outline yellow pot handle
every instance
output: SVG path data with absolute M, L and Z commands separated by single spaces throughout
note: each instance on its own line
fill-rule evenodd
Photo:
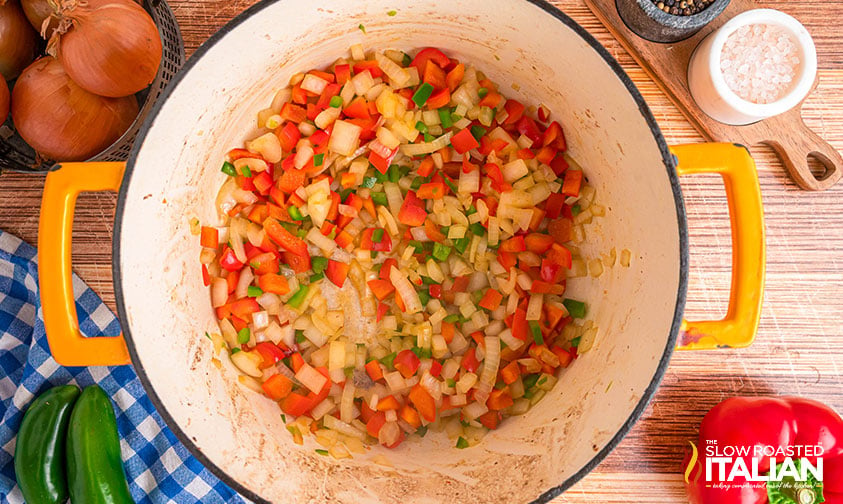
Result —
M 118 191 L 121 184 L 125 167 L 124 162 L 93 162 L 89 163 L 63 163 L 47 175 L 42 200 L 38 242 L 39 276 L 40 291 L 45 328 L 52 355 L 59 364 L 66 366 L 108 366 L 130 364 L 130 357 L 122 335 L 110 337 L 83 337 L 79 329 L 72 284 L 71 257 L 72 228 L 76 199 L 81 191 Z
M 679 349 L 741 348 L 750 345 L 754 339 L 760 318 L 765 278 L 765 232 L 760 187 L 754 162 L 746 148 L 740 145 L 724 143 L 707 143 L 670 147 L 678 159 L 677 172 L 680 176 L 703 173 L 716 173 L 722 176 L 725 186 L 730 213 L 732 244 L 732 272 L 730 298 L 727 313 L 724 319 L 715 321 L 683 321 L 679 339 Z

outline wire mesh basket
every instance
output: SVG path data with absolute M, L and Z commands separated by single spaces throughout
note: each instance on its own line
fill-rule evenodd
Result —
M 163 50 L 162 61 L 157 74 L 151 85 L 136 95 L 140 105 L 139 114 L 124 134 L 106 149 L 87 161 L 125 161 L 128 157 L 135 138 L 143 122 L 167 84 L 184 64 L 185 60 L 184 44 L 179 27 L 172 11 L 165 0 L 144 0 L 144 7 L 150 14 L 157 27 L 162 40 Z M 5 170 L 24 172 L 41 172 L 48 171 L 55 165 L 55 161 L 42 159 L 15 133 L 11 117 L 0 128 L 0 171 Z

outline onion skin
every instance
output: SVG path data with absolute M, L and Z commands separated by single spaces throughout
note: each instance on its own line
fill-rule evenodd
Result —
M 4 79 L 0 79 L 0 124 L 4 123 L 7 118 L 9 113 L 10 99 L 10 95 L 7 83 Z
M 60 37 L 58 44 L 58 57 L 70 77 L 81 87 L 95 94 L 110 97 L 119 97 L 131 95 L 145 88 L 154 80 L 162 58 L 162 44 L 158 30 L 148 13 L 138 5 L 128 0 L 88 0 L 69 6 L 65 6 L 61 15 L 63 25 L 71 24 Z M 77 0 L 65 0 L 66 5 Z M 61 26 L 56 35 L 64 31 Z
M 36 55 L 38 35 L 30 24 L 17 0 L 0 0 L 0 73 L 7 80 L 12 80 L 35 59 Z
M 102 151 L 119 138 L 131 125 L 138 113 L 138 103 L 134 96 L 119 98 L 108 98 L 95 95 L 86 91 L 73 82 L 55 58 L 46 55 L 25 69 L 13 88 L 11 109 L 13 121 L 20 136 L 42 156 L 49 159 L 61 161 L 77 161 L 89 159 Z
M 58 18 L 54 16 L 45 30 L 44 21 L 53 14 L 57 14 L 57 9 L 50 4 L 51 0 L 20 0 L 24 12 L 32 27 L 45 38 L 49 38 L 53 31 L 58 25 Z

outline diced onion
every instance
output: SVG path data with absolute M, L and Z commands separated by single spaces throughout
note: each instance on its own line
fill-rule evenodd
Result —
M 395 287 L 396 291 L 401 297 L 406 309 L 406 313 L 412 314 L 421 311 L 423 308 L 418 294 L 410 282 L 405 274 L 401 272 L 398 268 L 392 267 L 389 273 L 390 280 Z
M 228 285 L 225 278 L 217 278 L 213 280 L 212 289 L 212 306 L 215 308 L 225 305 L 228 297 Z
M 318 394 L 327 383 L 327 378 L 305 362 L 295 375 L 296 379 L 313 392 Z
M 342 120 L 338 120 L 334 122 L 332 133 L 327 147 L 332 151 L 341 155 L 350 156 L 357 148 L 359 144 L 359 138 L 362 131 L 361 127 L 355 124 Z M 369 72 L 365 72 L 357 75 L 369 75 Z
M 428 143 L 412 144 L 404 144 L 400 146 L 400 151 L 407 156 L 415 156 L 432 153 L 448 145 L 452 135 L 452 131 L 445 134 Z

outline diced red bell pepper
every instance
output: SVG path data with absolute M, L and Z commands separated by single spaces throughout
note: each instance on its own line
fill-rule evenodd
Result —
M 273 343 L 271 342 L 260 342 L 255 346 L 254 350 L 260 354 L 263 360 L 259 367 L 261 369 L 266 369 L 274 365 L 279 361 L 286 357 L 284 351 Z
M 493 311 L 497 309 L 500 305 L 503 298 L 502 294 L 495 290 L 496 289 L 489 288 L 485 293 L 483 297 L 477 305 L 488 310 Z
M 498 107 L 500 103 L 503 99 L 502 95 L 493 89 L 489 88 L 488 93 L 482 98 L 478 104 L 479 106 L 484 107 L 494 108 Z
M 327 109 L 330 105 L 330 99 L 335 96 L 339 95 L 343 85 L 331 82 L 324 88 L 315 106 L 322 110 Z
M 262 388 L 269 397 L 276 401 L 282 400 L 290 394 L 292 390 L 292 381 L 284 375 L 278 374 L 272 376 L 262 383 Z
M 548 253 L 547 258 L 557 264 L 567 269 L 571 269 L 572 265 L 572 252 L 559 243 L 554 243 Z
M 511 329 L 513 336 L 523 341 L 528 339 L 530 331 L 528 323 L 526 319 L 526 311 L 518 307 L 512 319 L 512 325 Z
M 420 384 L 416 384 L 411 390 L 408 396 L 409 400 L 415 407 L 423 418 L 429 422 L 432 422 L 436 420 L 436 408 L 434 399 Z
M 446 76 L 446 83 L 450 92 L 452 92 L 458 87 L 462 80 L 464 76 L 465 70 L 465 65 L 461 63 L 456 65 L 450 70 Z
M 401 408 L 399 412 L 399 417 L 413 427 L 417 428 L 421 426 L 421 418 L 417 410 L 408 404 L 404 404 Z
M 513 253 L 500 250 L 499 249 L 497 257 L 498 262 L 508 271 L 512 268 L 517 264 L 517 256 Z
M 282 411 L 286 414 L 294 416 L 300 416 L 309 412 L 313 407 L 312 401 L 308 396 L 302 395 L 296 392 L 291 392 L 282 400 L 281 407 Z
M 289 283 L 286 277 L 273 273 L 269 273 L 258 276 L 258 285 L 263 291 L 273 293 L 282 296 L 288 294 L 290 291 Z
M 526 250 L 525 238 L 521 235 L 515 236 L 504 241 L 500 244 L 499 251 L 514 253 L 522 252 Z
M 411 62 L 409 66 L 415 67 L 418 71 L 420 76 L 423 75 L 427 62 L 432 61 L 441 68 L 444 69 L 450 65 L 450 59 L 443 53 L 438 48 L 429 47 L 421 50 Z
M 558 193 L 552 193 L 547 199 L 545 209 L 546 213 L 546 217 L 551 220 L 558 218 L 561 214 L 562 209 L 565 204 L 566 197 L 562 194 Z
M 510 99 L 505 102 L 504 108 L 508 115 L 506 119 L 503 122 L 504 125 L 516 124 L 522 117 L 525 110 L 525 106 L 521 103 L 512 99 Z
M 337 243 L 340 248 L 346 249 L 353 244 L 353 238 L 347 231 L 342 230 L 337 233 L 335 238 L 335 242 Z
M 563 217 L 558 218 L 550 221 L 548 225 L 548 231 L 557 243 L 562 244 L 572 240 L 572 234 L 573 224 L 570 219 Z
M 252 314 L 262 310 L 262 309 L 255 299 L 247 297 L 242 299 L 237 300 L 231 303 L 231 310 L 232 314 L 241 319 L 247 320 Z
M 202 263 L 202 269 L 201 267 L 203 281 L 203 285 L 207 287 L 208 286 L 210 286 L 211 282 L 210 274 L 206 265 Z
M 425 103 L 425 108 L 426 106 L 429 110 L 438 109 L 447 106 L 450 102 L 451 98 L 451 94 L 448 88 L 446 87 L 434 93 L 431 96 Z M 435 65 L 433 65 L 434 68 L 439 68 Z
M 369 112 L 367 101 L 364 97 L 358 96 L 351 101 L 343 110 L 343 114 L 348 117 L 363 119 L 369 119 L 371 116 Z
M 237 259 L 236 255 L 232 249 L 226 246 L 224 248 L 219 260 L 221 267 L 229 271 L 238 271 L 243 268 L 243 263 Z
M 516 124 L 516 128 L 520 134 L 527 136 L 533 142 L 531 147 L 541 140 L 542 134 L 535 121 L 527 116 L 523 116 Z
M 238 282 L 240 271 L 232 271 L 225 277 L 227 284 L 228 294 L 232 294 L 236 290 L 236 286 Z
M 349 64 L 340 64 L 334 66 L 334 70 L 336 77 L 337 84 L 341 85 L 345 85 L 347 81 L 351 78 L 351 69 Z
M 364 71 L 369 71 L 373 78 L 377 78 L 383 76 L 383 71 L 379 67 L 377 61 L 373 60 L 364 60 L 366 61 L 361 61 L 354 64 L 353 69 L 355 74 L 358 74 Z
M 285 229 L 280 223 L 273 219 L 267 219 L 264 223 L 263 227 L 270 239 L 280 246 L 285 250 L 297 255 L 304 257 L 309 257 L 306 243 L 302 240 Z
M 436 377 L 438 378 L 441 374 L 442 368 L 442 364 L 437 360 L 433 360 L 431 364 L 431 368 L 429 371 L 431 375 L 431 376 Z
M 395 291 L 395 288 L 389 280 L 375 279 L 367 282 L 367 284 L 372 292 L 379 301 L 382 301 Z
M 561 265 L 547 258 L 543 258 L 542 261 L 540 271 L 540 278 L 544 281 L 550 283 L 557 283 L 562 276 L 562 269 Z
M 526 249 L 540 255 L 545 253 L 550 249 L 554 242 L 553 237 L 549 235 L 540 233 L 530 233 L 525 238 Z
M 565 172 L 565 176 L 561 192 L 567 196 L 578 196 L 579 194 L 583 177 L 583 172 L 579 170 L 568 170 Z
M 316 119 L 316 118 L 322 110 L 316 104 L 312 103 L 308 103 L 306 106 L 306 114 L 308 119 L 312 121 Z
M 425 199 L 440 199 L 444 198 L 446 188 L 444 182 L 429 182 L 421 185 L 418 190 L 417 193 L 418 198 Z
M 447 89 L 446 74 L 444 70 L 434 62 L 428 61 L 425 65 L 421 77 L 421 81 L 431 85 L 436 90 L 440 90 Z M 431 109 L 438 107 L 429 107 Z
M 392 251 L 392 246 L 393 246 L 391 238 L 388 233 L 384 230 L 380 242 L 373 241 L 373 236 L 376 230 L 375 228 L 367 228 L 362 234 L 360 248 L 363 250 L 370 250 L 378 252 L 388 252 Z
M 393 266 L 396 267 L 398 266 L 397 260 L 393 258 L 387 258 L 383 263 L 379 272 L 379 278 L 383 280 L 390 280 L 390 271 Z
M 285 170 L 280 178 L 277 182 L 277 187 L 286 194 L 291 194 L 297 190 L 298 188 L 303 186 L 306 178 L 306 171 L 293 168 L 291 169 Z
M 201 246 L 208 248 L 215 249 L 219 246 L 218 238 L 219 234 L 218 229 L 211 227 L 206 226 L 202 226 L 200 233 L 200 242 Z
M 462 275 L 455 278 L 451 290 L 454 292 L 465 292 L 469 282 L 469 276 L 465 275 Z
M 549 165 L 557 177 L 561 177 L 568 169 L 569 165 L 567 161 L 563 155 L 559 154 L 550 162 Z
M 437 225 L 429 218 L 425 219 L 424 227 L 425 233 L 430 240 L 437 242 L 443 242 L 447 237 L 442 233 Z
M 429 293 L 432 298 L 438 299 L 442 299 L 442 286 L 439 284 L 431 284 L 429 287 Z
M 507 408 L 513 405 L 514 401 L 507 387 L 503 389 L 496 389 L 491 391 L 486 403 L 487 407 L 492 411 L 499 411 Z
M 476 372 L 479 366 L 479 362 L 476 356 L 476 347 L 471 346 L 469 350 L 464 353 L 460 363 L 461 367 L 467 371 L 472 373 Z
M 557 121 L 553 121 L 544 132 L 542 139 L 542 146 L 545 147 L 550 146 L 554 147 L 559 151 L 564 153 L 567 149 L 567 145 L 563 130 Z
M 447 343 L 451 343 L 455 335 L 455 328 L 454 324 L 447 322 L 442 321 L 441 326 L 441 332 L 443 337 Z
M 383 318 L 388 312 L 389 310 L 389 306 L 382 302 L 378 304 L 376 322 L 380 322 Z
M 277 254 L 270 252 L 263 252 L 249 259 L 249 264 L 257 275 L 261 275 L 269 273 L 277 273 L 279 270 L 279 260 Z
M 369 420 L 366 426 L 368 434 L 373 437 L 377 439 L 380 430 L 386 422 L 385 412 L 375 412 Z
M 383 378 L 383 373 L 380 365 L 377 360 L 370 360 L 365 366 L 368 375 L 373 381 L 377 381 Z
M 304 89 L 303 90 L 299 82 L 299 84 L 294 85 L 291 91 L 291 99 L 293 103 L 305 105 L 307 103 L 308 93 Z
M 343 286 L 347 278 L 350 267 L 348 264 L 329 259 L 327 267 L 325 271 L 325 276 L 334 284 L 339 287 Z
M 388 170 L 390 162 L 394 157 L 397 152 L 397 148 L 388 155 L 389 156 L 384 157 L 372 149 L 369 153 L 368 160 L 381 174 L 385 174 Z
M 307 113 L 306 108 L 292 103 L 285 103 L 282 107 L 280 114 L 282 118 L 293 123 L 301 123 L 307 119 Z
M 477 421 L 485 427 L 490 430 L 495 430 L 498 426 L 502 418 L 500 413 L 497 411 L 489 411 L 478 417 L 477 416 Z
M 258 174 L 254 176 L 252 180 L 256 190 L 263 196 L 267 196 L 274 185 L 271 177 L 267 171 L 263 171 Z
M 415 374 L 420 365 L 420 360 L 416 354 L 410 350 L 403 350 L 397 354 L 393 361 L 393 365 L 397 371 L 399 371 L 404 378 L 409 378 Z
M 471 133 L 471 132 L 467 127 L 451 137 L 451 144 L 458 154 L 462 154 L 476 148 L 480 145 Z
M 382 398 L 378 401 L 377 407 L 377 411 L 384 411 L 393 410 L 397 411 L 402 405 L 394 395 L 389 395 Z
M 557 155 L 557 149 L 551 146 L 545 146 L 538 150 L 535 156 L 539 162 L 544 164 L 549 165 Z
M 301 136 L 301 134 L 299 130 L 293 122 L 286 122 L 283 127 L 278 128 L 275 130 L 275 134 L 281 145 L 283 151 L 289 153 L 294 149 Z
M 406 196 L 399 211 L 398 218 L 401 223 L 410 226 L 422 226 L 428 214 L 424 207 L 424 203 L 413 191 L 409 191 Z
M 530 288 L 530 292 L 536 294 L 550 294 L 561 295 L 564 291 L 565 287 L 559 284 L 552 284 L 548 282 L 541 280 L 533 280 L 532 284 Z
M 512 361 L 507 365 L 502 368 L 500 372 L 501 378 L 507 385 L 514 383 L 518 379 L 521 374 L 519 365 L 517 361 Z
M 310 256 L 304 256 L 285 251 L 282 254 L 283 261 L 292 268 L 295 273 L 304 273 L 310 270 L 311 266 Z

